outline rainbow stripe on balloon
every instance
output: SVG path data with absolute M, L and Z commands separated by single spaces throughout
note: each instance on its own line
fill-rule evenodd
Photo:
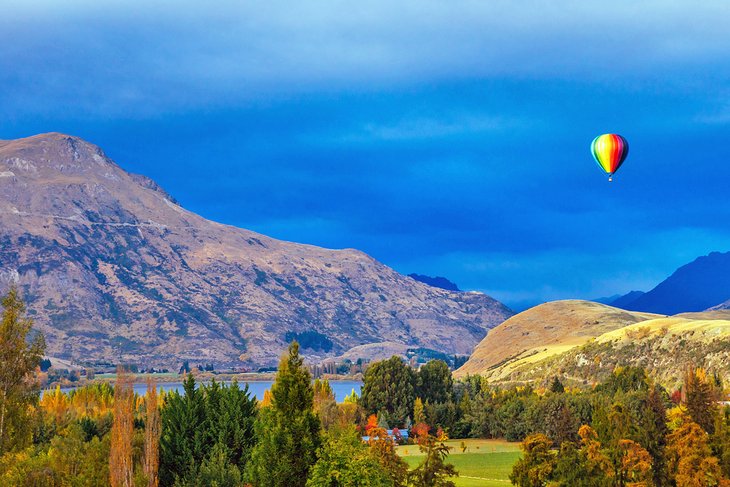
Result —
M 620 167 L 627 157 L 629 150 L 629 145 L 625 138 L 617 134 L 604 134 L 595 138 L 591 145 L 591 152 L 598 165 L 603 171 L 609 175 L 609 181 L 611 181 L 613 175 Z

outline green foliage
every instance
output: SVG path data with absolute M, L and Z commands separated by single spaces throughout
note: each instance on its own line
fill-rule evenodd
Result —
M 366 371 L 364 378 L 364 382 L 361 392 L 360 403 L 368 414 L 381 412 L 385 413 L 389 424 L 401 427 L 414 409 L 416 375 L 412 369 L 397 356 L 393 356 L 389 359 L 371 364 Z
M 433 404 L 446 402 L 452 399 L 453 383 L 452 375 L 448 366 L 444 361 L 438 360 L 431 360 L 420 368 L 417 374 L 415 393 L 416 397 L 420 397 L 425 402 Z
M 453 465 L 446 463 L 450 448 L 429 434 L 419 441 L 419 448 L 421 452 L 425 453 L 425 458 L 417 467 L 408 473 L 407 478 L 409 487 L 455 487 L 455 483 L 448 478 L 458 476 L 458 473 Z
M 550 387 L 550 391 L 554 393 L 561 394 L 565 392 L 565 389 L 563 384 L 557 376 L 553 378 L 553 380 Z
M 38 402 L 39 386 L 32 374 L 40 364 L 45 348 L 45 342 L 42 334 L 37 334 L 31 338 L 32 320 L 24 318 L 25 307 L 15 287 L 11 287 L 1 302 L 4 309 L 0 323 L 0 454 L 21 449 L 31 442 L 32 408 Z
M 197 388 L 193 376 L 189 375 L 184 384 L 184 394 L 173 392 L 167 395 L 161 411 L 160 464 L 160 485 L 165 486 L 190 482 L 204 474 L 203 465 L 209 475 L 234 475 L 245 468 L 255 441 L 253 425 L 256 417 L 256 407 L 255 398 L 251 397 L 246 385 L 242 390 L 235 381 L 229 386 L 221 385 L 215 381 Z M 227 474 L 218 467 L 224 462 L 233 467 Z
M 288 354 L 281 360 L 276 378 L 271 390 L 271 405 L 261 409 L 255 425 L 255 433 L 258 441 L 254 447 L 246 473 L 247 480 L 257 487 L 291 487 L 304 486 L 310 469 L 317 461 L 317 452 L 321 444 L 320 431 L 320 422 L 313 410 L 313 390 L 309 373 L 300 356 L 298 343 L 294 342 L 290 345 Z
M 306 484 L 307 487 L 391 487 L 395 484 L 378 460 L 362 442 L 359 434 L 354 427 L 351 425 L 344 428 L 337 428 L 328 433 L 319 452 L 317 463 L 312 467 L 309 478 Z

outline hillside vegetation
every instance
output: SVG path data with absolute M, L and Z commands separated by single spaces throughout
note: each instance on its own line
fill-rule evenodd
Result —
M 515 316 L 496 328 L 478 345 L 469 361 L 455 373 L 458 377 L 473 374 L 482 375 L 491 382 L 546 382 L 556 375 L 577 383 L 591 383 L 604 380 L 616 366 L 643 366 L 661 382 L 670 382 L 681 376 L 681 369 L 689 362 L 723 373 L 730 371 L 730 314 L 722 311 L 684 314 L 670 317 L 624 311 L 604 305 L 583 301 L 560 301 L 542 305 Z

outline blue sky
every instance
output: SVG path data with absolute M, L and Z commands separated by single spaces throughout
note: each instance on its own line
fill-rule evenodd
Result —
M 5 1 L 0 29 L 0 138 L 9 139 L 50 131 L 68 132 L 99 144 L 126 169 L 151 176 L 190 209 L 210 219 L 245 227 L 279 238 L 331 247 L 361 249 L 400 271 L 447 276 L 463 288 L 485 291 L 517 308 L 545 300 L 574 297 L 590 298 L 652 287 L 680 265 L 712 250 L 730 250 L 730 165 L 727 158 L 730 124 L 730 12 L 726 2 L 640 2 L 530 1 L 214 2 L 166 1 Z M 619 132 L 629 140 L 632 152 L 613 184 L 608 183 L 587 152 L 594 135 Z

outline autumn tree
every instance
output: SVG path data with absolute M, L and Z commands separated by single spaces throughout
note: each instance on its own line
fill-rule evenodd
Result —
M 148 378 L 147 385 L 147 392 L 145 400 L 146 419 L 145 422 L 145 440 L 144 473 L 147 479 L 148 487 L 158 487 L 159 483 L 159 444 L 161 424 L 156 383 L 150 378 Z
M 4 309 L 0 326 L 0 455 L 25 447 L 31 440 L 30 424 L 31 406 L 37 403 L 39 394 L 39 386 L 34 377 L 34 373 L 41 361 L 45 348 L 44 337 L 38 333 L 31 337 L 32 320 L 25 318 L 25 307 L 15 287 L 11 287 L 1 302 Z
M 555 453 L 551 451 L 552 441 L 546 436 L 540 433 L 529 435 L 520 445 L 523 455 L 515 464 L 509 476 L 511 482 L 515 485 L 522 487 L 540 487 L 545 486 L 551 477 L 556 463 L 556 457 Z
M 121 366 L 117 370 L 117 379 L 115 384 L 114 407 L 114 416 L 111 434 L 111 442 L 109 459 L 110 487 L 132 487 L 133 473 L 133 459 L 132 444 L 134 432 L 134 412 L 135 400 L 131 375 Z
M 395 442 L 388 435 L 386 430 L 378 426 L 369 419 L 367 428 L 368 442 L 370 453 L 384 469 L 395 487 L 401 487 L 405 485 L 408 468 L 407 464 L 397 453 L 395 449 Z M 370 418 L 376 418 L 373 414 Z
M 299 344 L 294 340 L 280 363 L 274 384 L 271 389 L 271 406 L 261 409 L 255 425 L 255 432 L 258 441 L 253 449 L 246 474 L 249 482 L 258 487 L 304 487 L 309 471 L 317 460 L 317 451 L 321 444 L 320 429 L 320 422 L 313 410 L 313 391 L 310 374 L 299 354 Z
M 667 455 L 669 462 L 669 470 L 678 486 L 694 487 L 719 485 L 722 479 L 722 474 L 718 458 L 713 456 L 709 445 L 709 436 L 688 414 L 682 414 L 679 419 L 679 425 L 668 437 Z
M 313 409 L 320 419 L 322 426 L 325 430 L 329 430 L 338 423 L 339 413 L 334 393 L 327 379 L 315 379 L 313 386 Z
M 708 433 L 712 434 L 714 430 L 717 394 L 712 383 L 704 369 L 688 367 L 685 372 L 682 393 L 683 403 L 692 419 L 696 423 Z

